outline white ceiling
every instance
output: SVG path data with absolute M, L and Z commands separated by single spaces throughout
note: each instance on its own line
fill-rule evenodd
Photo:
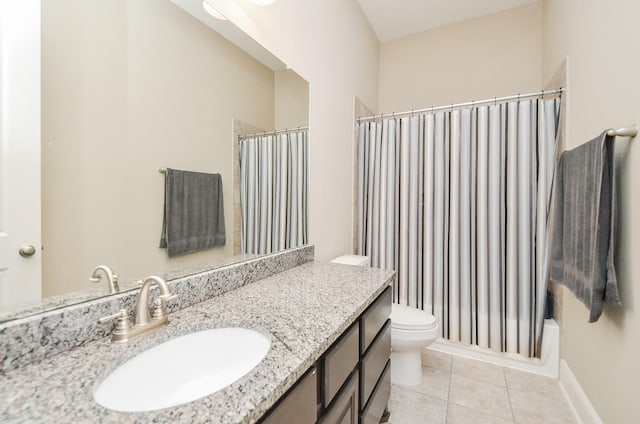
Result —
M 539 0 L 358 0 L 367 18 L 371 24 L 380 42 L 392 40 L 445 25 L 478 17 L 537 2 Z

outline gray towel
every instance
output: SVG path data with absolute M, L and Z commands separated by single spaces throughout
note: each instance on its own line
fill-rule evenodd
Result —
M 614 138 L 607 136 L 605 131 L 596 138 L 574 149 L 563 153 L 559 161 L 556 180 L 554 224 L 552 236 L 551 269 L 551 279 L 568 287 L 590 310 L 589 322 L 595 322 L 602 313 L 603 303 L 621 305 L 617 285 L 614 264 L 615 199 L 614 172 Z
M 169 257 L 175 256 L 212 247 L 226 245 L 222 181 L 220 174 L 209 174 L 171 169 L 167 168 L 165 174 L 165 194 L 163 224 L 160 248 L 168 248 Z

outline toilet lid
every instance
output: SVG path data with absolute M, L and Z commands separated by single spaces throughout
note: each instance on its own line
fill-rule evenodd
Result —
M 393 328 L 409 330 L 419 330 L 428 329 L 432 327 L 436 324 L 436 320 L 434 316 L 422 310 L 412 307 L 397 304 L 393 303 L 392 306 L 391 319 Z

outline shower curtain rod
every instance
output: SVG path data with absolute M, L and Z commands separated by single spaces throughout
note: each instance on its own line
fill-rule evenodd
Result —
M 280 130 L 268 131 L 255 133 L 242 135 L 238 135 L 238 140 L 251 137 L 267 135 L 274 135 L 278 134 L 298 131 L 303 130 L 307 130 L 310 128 L 307 126 L 303 127 L 300 127 L 288 129 Z
M 358 118 L 356 122 L 370 121 L 383 118 L 407 115 L 412 115 L 416 113 L 431 112 L 441 110 L 451 109 L 482 104 L 502 102 L 510 100 L 516 100 L 534 97 L 559 94 L 563 92 L 564 88 L 562 87 L 554 90 L 544 90 L 537 92 L 500 97 L 496 97 L 488 99 L 467 102 L 420 109 L 402 112 L 396 112 L 369 116 Z

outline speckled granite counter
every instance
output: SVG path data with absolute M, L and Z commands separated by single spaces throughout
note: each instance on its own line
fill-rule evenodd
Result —
M 98 324 L 99 318 L 112 314 L 121 309 L 132 311 L 136 302 L 137 290 L 126 290 L 122 292 L 81 303 L 66 306 L 30 316 L 0 323 L 0 375 L 7 371 L 34 363 L 103 338 L 111 334 L 112 324 Z M 178 295 L 177 299 L 170 301 L 167 305 L 167 311 L 174 312 L 196 304 L 313 260 L 314 250 L 313 246 L 303 246 L 236 262 L 231 265 L 210 269 L 210 265 L 185 269 L 181 271 L 183 277 L 167 280 L 171 292 Z M 157 295 L 158 290 L 154 286 L 150 291 L 151 303 Z
M 30 365 L 10 371 L 0 378 L 0 422 L 88 422 L 92 423 L 173 422 L 253 423 L 271 407 L 390 283 L 393 273 L 389 272 L 329 263 L 311 262 L 248 285 L 171 314 L 169 326 L 121 345 L 113 344 L 107 339 L 99 340 Z M 236 326 L 260 330 L 271 335 L 272 345 L 264 360 L 243 378 L 222 390 L 199 400 L 168 409 L 144 413 L 121 413 L 102 408 L 92 398 L 93 387 L 113 369 L 138 353 L 172 338 L 195 331 L 228 326 Z

